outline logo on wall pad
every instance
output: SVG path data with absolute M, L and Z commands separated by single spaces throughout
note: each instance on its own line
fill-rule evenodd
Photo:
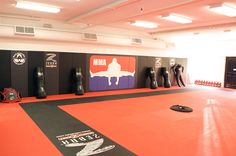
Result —
M 155 58 L 155 68 L 160 68 L 162 64 L 161 61 L 163 60 L 160 58 Z
M 57 140 L 60 142 L 61 146 L 63 146 L 69 148 L 75 147 L 79 147 L 79 151 L 76 154 L 76 156 L 88 156 L 106 152 L 115 148 L 115 145 L 108 145 L 104 147 L 100 147 L 102 146 L 104 142 L 104 138 L 103 138 L 96 133 L 90 130 L 86 130 L 84 131 L 83 131 L 67 134 L 56 136 Z
M 170 66 L 174 66 L 175 64 L 175 59 L 170 59 L 170 60 L 169 64 L 170 62 Z
M 54 53 L 47 53 L 46 56 L 46 67 L 49 68 L 56 68 L 57 66 L 57 60 L 55 58 L 57 55 Z
M 14 63 L 17 65 L 23 65 L 26 61 L 26 57 L 24 53 L 18 52 L 14 54 L 12 58 Z

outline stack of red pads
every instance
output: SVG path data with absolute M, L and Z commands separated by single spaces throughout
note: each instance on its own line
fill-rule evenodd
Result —
M 217 87 L 221 87 L 221 83 L 219 82 L 210 81 L 202 80 L 195 80 L 195 83 L 193 84 L 206 86 Z

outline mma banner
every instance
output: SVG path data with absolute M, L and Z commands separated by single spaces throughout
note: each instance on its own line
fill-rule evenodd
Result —
M 118 56 L 112 55 L 114 56 L 104 55 L 91 55 L 90 59 L 89 74 L 89 87 L 90 91 L 107 90 L 119 89 L 134 88 L 135 82 L 135 78 L 136 70 L 135 72 L 136 66 L 136 59 L 135 57 L 127 56 Z

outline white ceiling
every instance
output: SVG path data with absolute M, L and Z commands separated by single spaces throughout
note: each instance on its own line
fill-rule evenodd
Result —
M 225 2 L 230 3 L 236 5 L 236 0 L 78 0 L 27 0 L 30 1 L 36 2 L 59 6 L 62 9 L 60 13 L 56 14 L 45 13 L 20 9 L 15 7 L 16 0 L 0 0 L 0 15 L 9 16 L 15 17 L 13 16 L 35 17 L 39 18 L 57 20 L 66 23 L 72 24 L 76 24 L 83 23 L 92 27 L 95 26 L 111 26 L 117 28 L 122 28 L 130 30 L 137 30 L 142 32 L 151 33 L 155 33 L 197 28 L 204 27 L 209 27 L 222 25 L 224 26 L 231 25 L 231 26 L 236 24 L 236 17 L 229 17 L 217 14 L 210 12 L 207 8 L 208 5 L 216 4 Z M 193 19 L 193 22 L 188 24 L 181 24 L 170 22 L 164 20 L 159 18 L 158 16 L 167 14 L 169 13 L 175 13 L 187 16 Z M 129 22 L 136 20 L 145 20 L 158 23 L 160 27 L 153 29 L 147 29 L 135 27 L 128 24 Z

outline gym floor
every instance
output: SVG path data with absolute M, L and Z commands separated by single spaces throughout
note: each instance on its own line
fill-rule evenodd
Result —
M 128 155 L 151 156 L 236 156 L 236 107 L 235 103 L 236 99 L 236 90 L 222 89 L 210 87 L 193 87 L 180 88 L 174 87 L 168 89 L 164 88 L 159 88 L 155 90 L 146 89 L 135 89 L 114 91 L 98 92 L 91 92 L 87 93 L 83 96 L 76 96 L 72 94 L 50 96 L 46 99 L 39 100 L 32 97 L 23 99 L 20 104 L 16 103 L 0 103 L 0 136 L 1 140 L 0 145 L 0 156 L 11 156 L 15 155 L 19 156 L 32 155 L 32 156 L 87 155 L 91 152 L 97 156 L 114 156 L 118 155 L 123 156 Z M 193 108 L 193 112 L 187 113 L 177 112 L 168 108 L 176 104 L 184 105 Z

